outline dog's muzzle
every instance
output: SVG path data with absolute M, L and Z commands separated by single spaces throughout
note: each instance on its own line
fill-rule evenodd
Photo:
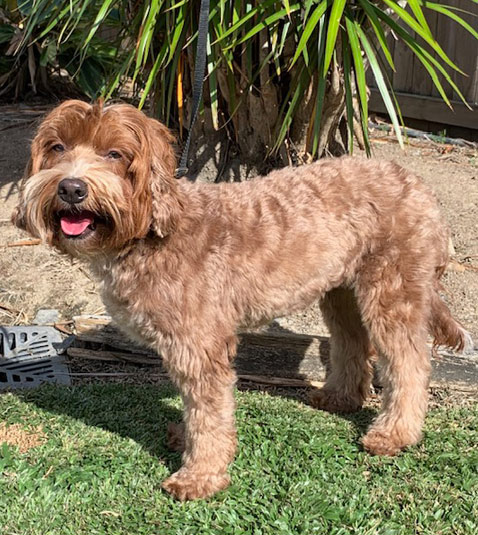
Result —
M 69 204 L 75 204 L 80 203 L 85 200 L 88 195 L 88 188 L 86 183 L 80 179 L 76 178 L 65 178 L 59 182 L 57 191 L 60 198 L 65 202 Z

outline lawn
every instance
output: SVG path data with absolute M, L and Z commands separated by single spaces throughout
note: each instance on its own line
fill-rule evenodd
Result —
M 478 533 L 478 404 L 443 408 L 428 413 L 424 442 L 396 458 L 376 458 L 363 453 L 357 440 L 373 415 L 373 411 L 365 410 L 348 418 L 316 411 L 296 400 L 261 393 L 241 392 L 237 394 L 240 449 L 231 470 L 232 486 L 209 500 L 184 503 L 176 502 L 161 490 L 160 482 L 180 464 L 180 457 L 165 448 L 165 429 L 167 421 L 180 419 L 180 400 L 170 387 L 141 387 L 130 385 L 92 385 L 71 388 L 46 386 L 40 389 L 0 395 L 0 421 L 43 430 L 43 442 L 23 453 L 15 446 L 0 445 L 0 534 L 6 535 L 88 535 L 287 534 L 408 534 L 453 535 Z

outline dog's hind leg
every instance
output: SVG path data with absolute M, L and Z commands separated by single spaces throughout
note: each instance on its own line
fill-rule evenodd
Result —
M 431 269 L 424 268 L 425 258 L 422 265 L 418 264 L 419 259 L 408 256 L 408 266 L 405 258 L 401 263 L 392 263 L 386 258 L 375 259 L 365 266 L 357 284 L 358 303 L 372 341 L 379 354 L 379 369 L 383 386 L 382 410 L 362 440 L 365 449 L 374 454 L 394 455 L 407 446 L 417 443 L 421 437 L 421 431 L 427 408 L 429 379 L 431 367 L 429 350 L 426 344 L 432 280 Z
M 184 450 L 182 467 L 161 484 L 164 489 L 180 500 L 188 500 L 208 497 L 228 486 L 230 479 L 226 469 L 235 456 L 236 444 L 234 388 L 236 377 L 231 365 L 231 359 L 235 351 L 235 337 L 230 338 L 230 343 L 210 340 L 206 343 L 205 337 L 195 336 L 195 348 L 188 348 L 186 344 L 177 345 L 176 350 L 169 355 L 163 355 L 164 362 L 172 378 L 180 390 L 184 405 Z
M 363 324 L 352 289 L 338 288 L 328 292 L 322 300 L 320 306 L 326 323 L 331 333 L 329 368 L 326 382 L 323 388 L 312 392 L 310 399 L 312 405 L 320 409 L 332 412 L 350 412 L 360 409 L 363 403 L 369 394 L 372 375 L 372 366 L 371 362 L 372 350 L 367 331 Z

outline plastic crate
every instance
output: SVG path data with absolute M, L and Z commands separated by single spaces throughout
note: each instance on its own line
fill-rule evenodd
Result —
M 61 353 L 63 345 L 62 337 L 55 328 L 43 326 L 0 327 L 0 390 L 4 389 L 27 388 L 36 387 L 45 382 L 56 383 L 67 385 L 72 384 L 65 358 Z

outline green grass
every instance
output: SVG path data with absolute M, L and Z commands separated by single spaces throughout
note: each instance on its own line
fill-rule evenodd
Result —
M 180 457 L 165 448 L 165 428 L 167 420 L 180 420 L 180 401 L 170 388 L 140 387 L 124 385 L 95 385 L 72 388 L 46 386 L 38 390 L 0 396 L 0 421 L 42 426 L 48 440 L 42 445 L 21 455 L 15 447 L 0 446 L 0 534 L 5 535 L 107 535 L 292 534 L 471 534 L 478 534 L 478 405 L 457 408 L 449 407 L 429 412 L 424 442 L 396 458 L 374 458 L 362 452 L 357 439 L 374 415 L 370 410 L 347 418 L 316 411 L 297 401 L 258 393 L 237 393 L 240 449 L 231 470 L 232 486 L 207 501 L 179 503 L 161 491 L 160 482 L 180 465 Z

